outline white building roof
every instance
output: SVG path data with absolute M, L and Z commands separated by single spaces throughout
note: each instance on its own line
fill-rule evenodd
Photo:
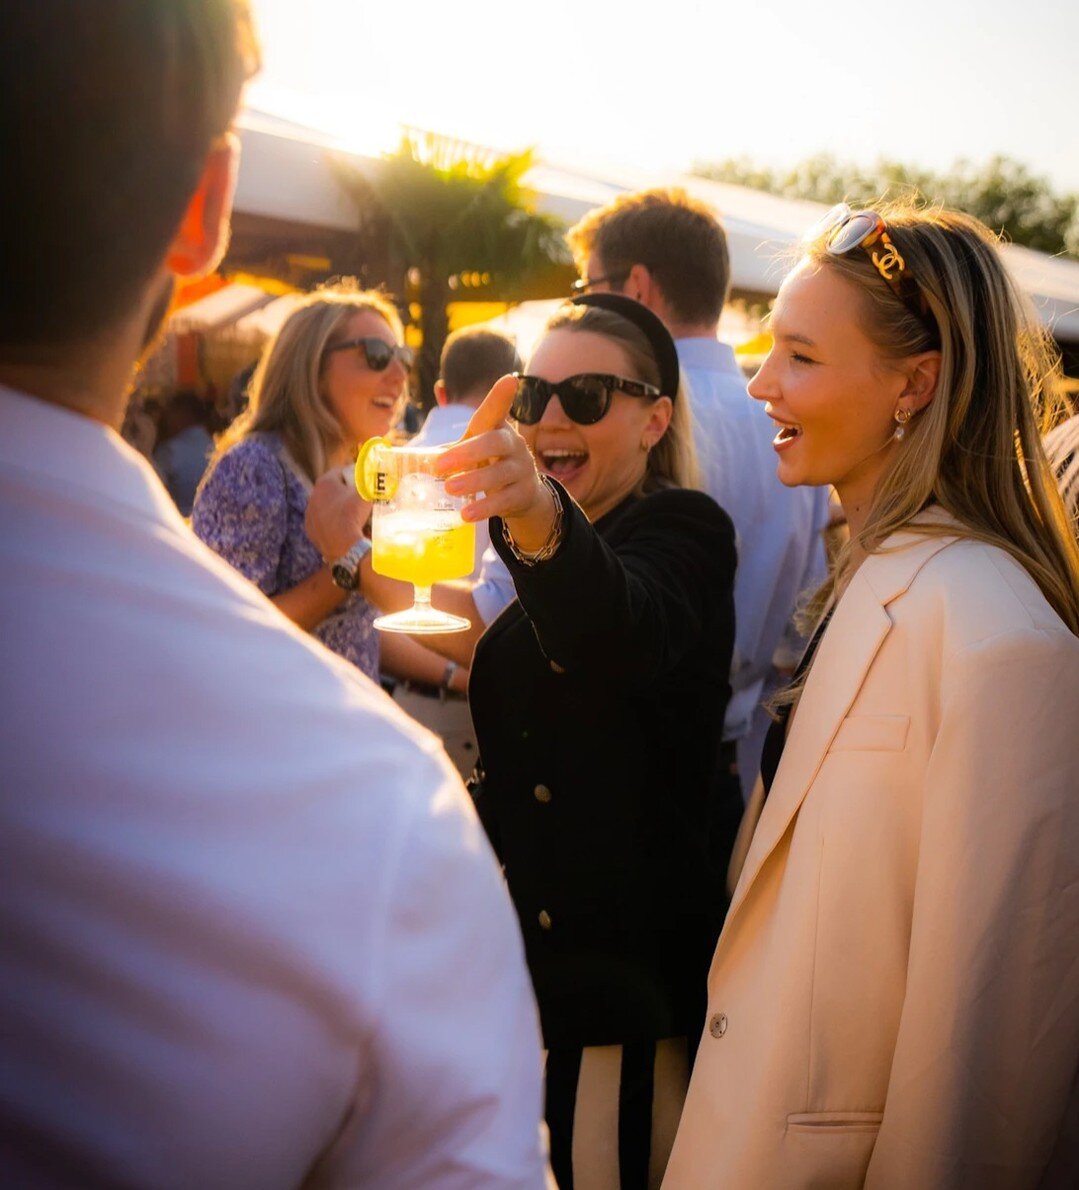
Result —
M 256 286 L 231 283 L 179 309 L 170 319 L 169 328 L 173 333 L 204 332 L 232 323 L 242 316 L 270 302 L 273 296 Z
M 734 288 L 757 293 L 775 294 L 786 268 L 783 254 L 826 209 L 822 204 L 785 198 L 699 177 L 628 168 L 608 169 L 595 176 L 542 163 L 525 180 L 538 193 L 540 209 L 572 223 L 595 206 L 603 205 L 621 193 L 657 186 L 678 185 L 718 210 L 728 234 Z M 338 164 L 342 159 L 362 170 L 375 167 L 376 159 L 346 152 L 320 133 L 248 110 L 239 121 L 243 150 L 236 200 L 237 210 L 349 231 L 358 225 L 358 210 L 338 181 Z M 1031 297 L 1041 317 L 1060 340 L 1079 341 L 1079 263 L 1008 244 L 1002 251 L 1019 286 Z

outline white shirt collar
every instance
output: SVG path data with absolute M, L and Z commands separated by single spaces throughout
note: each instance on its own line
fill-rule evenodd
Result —
M 182 528 L 183 521 L 151 465 L 111 428 L 83 414 L 0 385 L 0 467 L 27 473 L 68 489 L 80 489 L 93 496 L 126 506 L 141 514 Z

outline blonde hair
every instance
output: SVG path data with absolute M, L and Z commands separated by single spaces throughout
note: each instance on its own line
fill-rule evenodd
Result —
M 213 462 L 234 445 L 254 433 L 271 432 L 279 435 L 293 459 L 313 482 L 327 469 L 327 456 L 342 445 L 345 434 L 324 393 L 322 382 L 326 349 L 339 335 L 340 327 L 359 311 L 369 310 L 384 319 L 400 342 L 404 335 L 400 317 L 390 298 L 379 292 L 359 289 L 355 282 L 346 280 L 319 288 L 303 298 L 265 348 L 252 378 L 250 404 L 219 437 Z
M 668 488 L 699 488 L 700 481 L 688 390 L 680 371 L 678 390 L 673 399 L 672 417 L 664 434 L 648 453 L 644 480 L 640 486 L 640 493 L 644 494 Z M 545 324 L 544 333 L 556 330 L 567 330 L 593 333 L 614 341 L 624 352 L 634 376 L 630 377 L 659 387 L 660 382 L 659 367 L 647 338 L 634 324 L 614 312 L 596 307 L 567 305 L 557 310 Z
M 1042 445 L 1042 433 L 1059 418 L 1054 378 L 1060 364 L 1051 339 L 1009 275 L 998 251 L 998 239 L 975 218 L 953 210 L 919 210 L 908 201 L 878 206 L 891 237 L 926 302 L 928 313 L 921 318 L 892 292 L 863 251 L 830 256 L 823 236 L 806 247 L 803 256 L 819 268 L 834 270 L 859 290 L 865 331 L 886 358 L 899 359 L 939 347 L 942 357 L 935 399 L 906 426 L 906 441 L 879 485 L 859 543 L 868 553 L 879 551 L 886 539 L 901 529 L 925 535 L 953 535 L 955 528 L 915 522 L 920 512 L 935 502 L 960 522 L 963 536 L 1005 549 L 1029 573 L 1071 632 L 1079 634 L 1079 551 Z M 836 571 L 841 580 L 849 555 L 844 554 Z

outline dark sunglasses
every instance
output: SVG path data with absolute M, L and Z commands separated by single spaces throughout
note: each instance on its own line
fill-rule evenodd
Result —
M 344 341 L 329 345 L 325 350 L 325 354 L 348 349 L 358 348 L 362 350 L 367 364 L 373 371 L 378 372 L 386 370 L 394 359 L 398 359 L 406 370 L 411 369 L 414 359 L 414 352 L 410 347 L 393 345 L 377 337 L 366 337 Z
M 583 277 L 572 283 L 572 291 L 574 296 L 580 295 L 601 284 L 608 284 L 621 285 L 626 281 L 629 275 L 629 269 L 596 278 Z
M 882 278 L 911 311 L 924 322 L 930 322 L 928 306 L 921 291 L 889 234 L 883 217 L 871 210 L 853 210 L 847 203 L 839 203 L 832 207 L 803 237 L 807 242 L 826 236 L 825 249 L 830 255 L 841 256 L 857 249 L 863 250 Z
M 524 425 L 533 425 L 539 422 L 552 396 L 558 395 L 563 411 L 570 420 L 581 425 L 590 425 L 599 422 L 609 410 L 614 393 L 622 392 L 631 397 L 658 398 L 661 394 L 658 388 L 650 384 L 613 375 L 588 373 L 573 376 L 555 384 L 534 376 L 516 374 L 517 390 L 509 415 Z

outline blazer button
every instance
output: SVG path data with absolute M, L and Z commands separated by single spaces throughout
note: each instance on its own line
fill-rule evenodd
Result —
M 537 801 L 544 804 L 549 803 L 552 799 L 552 794 L 548 787 L 543 784 L 537 784 L 534 789 L 534 796 Z
M 538 915 L 538 923 L 543 930 L 548 931 L 552 928 L 552 920 L 549 914 L 546 910 L 541 910 Z
M 721 1038 L 726 1033 L 728 1025 L 728 1020 L 725 1014 L 717 1013 L 710 1018 L 709 1025 L 709 1030 L 713 1038 Z

